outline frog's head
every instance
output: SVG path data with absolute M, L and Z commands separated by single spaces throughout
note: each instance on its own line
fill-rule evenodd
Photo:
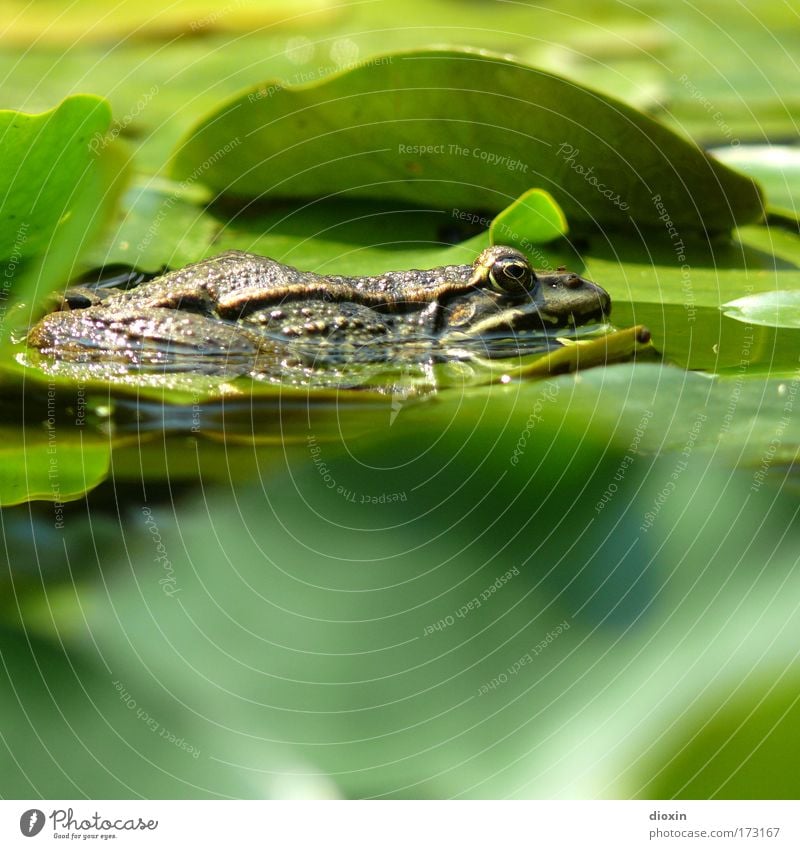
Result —
M 447 331 L 463 332 L 471 336 L 529 330 L 545 330 L 572 327 L 605 320 L 610 313 L 611 303 L 608 293 L 598 285 L 562 268 L 552 272 L 535 272 L 523 252 L 510 247 L 496 245 L 483 251 L 473 265 L 470 290 L 451 298 L 445 305 L 445 322 Z

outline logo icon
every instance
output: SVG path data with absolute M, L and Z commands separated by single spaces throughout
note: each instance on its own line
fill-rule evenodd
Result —
M 44 812 L 36 808 L 25 811 L 20 818 L 20 829 L 22 834 L 28 837 L 36 836 L 43 829 L 45 822 L 45 817 Z

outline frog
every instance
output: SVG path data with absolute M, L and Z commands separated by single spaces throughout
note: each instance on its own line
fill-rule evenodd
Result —
M 441 266 L 423 270 L 391 271 L 371 276 L 321 275 L 246 251 L 232 250 L 164 274 L 132 288 L 72 288 L 27 334 L 27 345 L 53 361 L 90 364 L 95 377 L 107 369 L 117 374 L 147 371 L 181 372 L 249 377 L 274 383 L 348 385 L 348 376 L 367 366 L 431 363 L 481 356 L 505 356 L 522 351 L 533 337 L 548 349 L 560 333 L 590 324 L 603 324 L 610 314 L 611 300 L 604 288 L 564 268 L 535 270 L 524 253 L 510 246 L 494 245 L 482 251 L 471 264 Z

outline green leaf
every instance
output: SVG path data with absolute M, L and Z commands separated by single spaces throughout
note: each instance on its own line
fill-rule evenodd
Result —
M 338 260 L 339 273 L 355 274 L 472 261 L 471 251 L 479 243 L 435 247 L 436 242 L 451 229 L 457 235 L 478 232 L 491 224 L 488 238 L 482 233 L 479 250 L 490 242 L 515 245 L 536 255 L 531 247 L 566 234 L 568 225 L 559 207 L 548 193 L 538 189 L 528 191 L 494 219 L 473 214 L 447 215 L 438 210 L 403 209 L 377 203 L 353 202 L 253 211 L 226 217 L 224 210 L 207 209 L 208 194 L 200 185 L 183 185 L 159 178 L 138 179 L 124 195 L 115 225 L 109 228 L 103 241 L 95 245 L 84 259 L 86 269 L 119 264 L 150 272 L 179 267 L 228 250 L 243 249 L 315 270 L 328 269 Z M 387 228 L 398 236 L 396 245 L 386 241 Z
M 314 85 L 294 86 L 266 83 L 222 105 L 192 131 L 176 152 L 172 173 L 179 179 L 202 181 L 220 193 L 240 198 L 341 196 L 390 199 L 447 209 L 484 209 L 497 212 L 532 186 L 547 189 L 563 209 L 572 226 L 662 228 L 664 209 L 679 228 L 689 231 L 720 231 L 762 216 L 761 198 L 755 183 L 721 165 L 650 118 L 625 105 L 553 75 L 499 57 L 463 51 L 434 50 L 377 57 L 363 65 Z
M 566 234 L 568 230 L 568 223 L 561 209 L 549 193 L 540 189 L 531 189 L 498 214 L 492 221 L 489 232 L 492 244 L 507 244 L 526 251 L 533 245 L 546 243 Z
M 751 670 L 744 667 L 742 679 L 723 694 L 705 695 L 698 706 L 692 705 L 670 733 L 671 750 L 661 751 L 664 767 L 641 789 L 640 798 L 655 799 L 796 799 L 800 793 L 800 778 L 797 771 L 787 768 L 797 747 L 797 735 L 800 728 L 800 702 L 797 697 L 800 681 L 799 668 L 773 662 L 770 671 L 760 662 Z
M 578 430 L 582 423 L 587 433 L 599 435 L 623 451 L 654 455 L 679 455 L 690 441 L 691 453 L 717 454 L 730 464 L 759 469 L 767 451 L 775 468 L 794 462 L 800 446 L 800 406 L 796 402 L 800 384 L 795 367 L 768 379 L 758 373 L 750 375 L 748 364 L 725 376 L 713 377 L 655 363 L 623 364 L 586 370 L 573 377 L 550 377 L 548 381 L 560 388 L 556 399 L 547 404 L 548 426 L 558 430 L 561 425 Z M 513 399 L 521 392 L 518 403 L 526 410 L 535 405 L 542 391 L 542 384 L 522 384 L 505 387 L 483 387 L 472 390 L 468 397 L 459 401 L 463 416 L 480 416 L 480 409 L 493 409 L 498 416 L 518 414 Z M 410 426 L 422 427 L 426 418 L 442 416 L 441 427 L 452 412 L 446 396 L 436 405 L 411 407 L 402 413 Z M 689 439 L 687 423 L 701 425 Z
M 612 297 L 612 320 L 618 327 L 642 323 L 652 330 L 655 347 L 671 361 L 689 368 L 716 371 L 737 367 L 745 355 L 751 367 L 785 369 L 796 363 L 797 330 L 786 327 L 750 326 L 722 313 L 722 305 L 736 298 L 762 292 L 800 290 L 800 238 L 783 230 L 758 226 L 739 229 L 736 240 L 703 241 L 679 236 L 674 242 L 668 238 L 632 239 L 620 236 L 610 240 L 602 236 L 590 237 L 584 249 L 585 275 L 605 287 Z
M 120 192 L 126 168 L 122 152 L 113 140 L 105 136 L 111 118 L 108 104 L 100 98 L 82 95 L 69 98 L 51 112 L 38 115 L 0 112 L 0 124 L 5 130 L 0 141 L 5 165 L 0 180 L 4 200 L 0 213 L 0 254 L 5 260 L 5 299 L 17 308 L 6 315 L 7 303 L 3 303 L 3 331 L 29 324 L 36 315 L 43 300 L 56 286 L 65 285 L 74 272 L 78 259 L 106 224 Z
M 208 192 L 199 186 L 183 186 L 157 178 L 138 179 L 123 195 L 117 219 L 84 258 L 83 264 L 89 269 L 118 264 L 153 273 L 190 264 L 204 258 L 215 244 L 224 225 L 205 211 L 205 204 L 208 200 Z M 214 252 L 224 251 L 224 246 Z
M 737 299 L 723 304 L 723 311 L 725 315 L 743 323 L 771 327 L 800 328 L 800 289 L 787 291 L 779 290 L 765 292 Z
M 34 115 L 4 110 L 0 112 L 0 150 L 4 166 L 0 174 L 0 258 L 7 261 L 11 256 L 24 259 L 41 253 L 48 244 L 57 225 L 71 216 L 80 196 L 76 188 L 95 162 L 111 120 L 110 107 L 104 99 L 88 95 L 78 95 L 67 99 L 52 111 Z
M 84 259 L 83 266 L 86 271 L 107 265 L 121 264 L 152 272 L 184 265 L 233 249 L 246 250 L 320 273 L 373 274 L 391 270 L 432 267 L 439 264 L 470 263 L 481 250 L 489 245 L 488 227 L 491 218 L 474 214 L 465 219 L 437 210 L 423 210 L 378 202 L 346 201 L 294 204 L 272 208 L 230 209 L 219 205 L 207 207 L 208 191 L 196 184 L 148 178 L 137 180 L 125 194 L 115 223 Z M 458 244 L 442 244 L 453 233 Z M 477 237 L 462 243 L 461 238 L 478 233 Z
M 107 477 L 109 467 L 110 449 L 109 443 L 90 436 L 84 439 L 81 430 L 52 424 L 46 429 L 24 429 L 3 427 L 0 431 L 0 508 L 33 500 L 47 500 L 58 505 L 81 497 Z M 57 526 L 63 526 L 63 514 L 57 509 L 54 514 Z

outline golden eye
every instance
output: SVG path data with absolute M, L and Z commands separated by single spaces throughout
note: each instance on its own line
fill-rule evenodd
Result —
M 535 287 L 537 280 L 535 273 L 528 263 L 519 257 L 500 257 L 492 263 L 488 271 L 488 277 L 495 290 L 503 294 L 517 295 L 528 293 Z

